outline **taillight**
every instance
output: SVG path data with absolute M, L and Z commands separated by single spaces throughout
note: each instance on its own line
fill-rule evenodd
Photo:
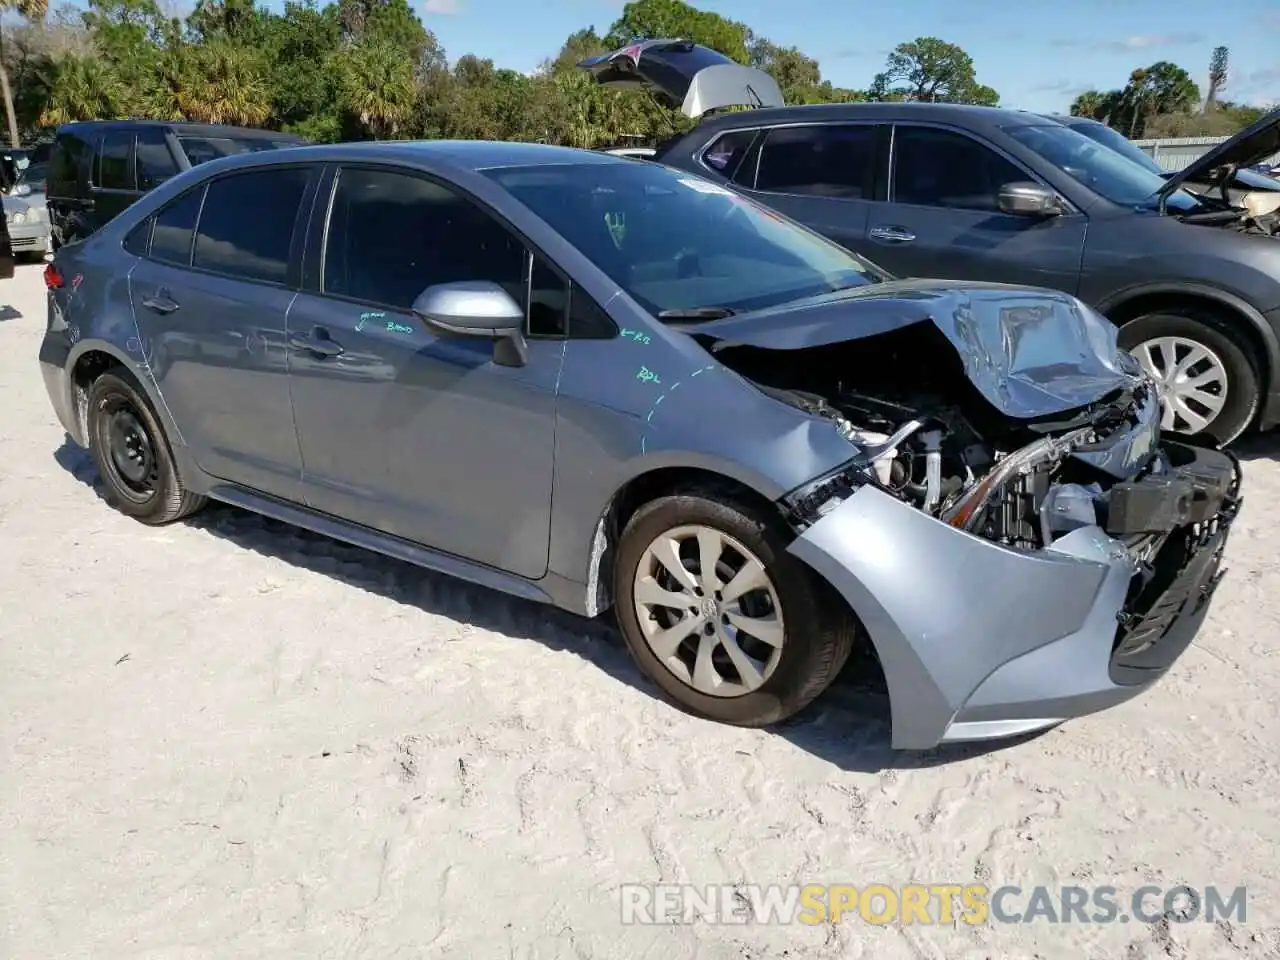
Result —
M 46 266 L 43 272 L 44 281 L 48 289 L 62 288 L 64 284 L 62 276 L 54 264 L 50 261 Z

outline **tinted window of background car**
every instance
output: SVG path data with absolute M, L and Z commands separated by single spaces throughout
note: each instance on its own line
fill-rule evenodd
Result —
M 185 266 L 190 265 L 193 235 L 205 190 L 201 187 L 190 191 L 172 202 L 157 214 L 151 238 L 150 255 L 156 259 Z
M 162 134 L 148 132 L 138 135 L 136 151 L 136 172 L 138 189 L 149 190 L 177 174 L 178 169 Z
M 873 126 L 831 125 L 781 128 L 769 131 L 762 145 L 756 180 L 756 190 L 855 199 L 871 196 L 877 130 Z
M 90 152 L 89 145 L 75 135 L 70 133 L 57 136 L 56 147 L 51 156 L 51 181 L 67 190 L 78 181 L 78 173 Z
M 135 189 L 130 157 L 135 135 L 130 131 L 113 131 L 105 134 L 101 144 L 97 185 L 105 189 Z
M 282 146 L 293 146 L 297 144 L 283 143 L 263 138 L 241 139 L 225 137 L 186 136 L 178 138 L 190 164 L 194 166 L 221 157 L 280 148 Z
M 323 291 L 407 310 L 429 284 L 467 280 L 489 280 L 500 284 L 523 305 L 526 301 L 524 288 L 526 253 L 522 243 L 475 204 L 442 186 L 412 175 L 351 167 L 341 171 L 329 221 L 327 246 L 324 257 Z
M 1027 174 L 986 146 L 965 135 L 927 127 L 897 126 L 894 137 L 893 201 L 905 204 L 998 212 L 997 196 L 999 189 L 1006 183 L 1028 180 Z
M 311 172 L 303 168 L 280 168 L 233 174 L 216 180 L 209 184 L 196 238 L 193 265 L 240 278 L 280 283 L 285 282 L 295 221 Z
M 707 167 L 750 187 L 754 177 L 754 170 L 740 170 L 739 167 L 759 132 L 755 130 L 730 131 L 719 137 L 703 152 L 702 159 Z

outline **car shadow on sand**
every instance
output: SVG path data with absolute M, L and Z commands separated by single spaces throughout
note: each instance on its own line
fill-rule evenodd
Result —
M 1269 431 L 1253 433 L 1238 440 L 1229 448 L 1240 460 L 1246 462 L 1256 460 L 1271 459 L 1280 460 L 1280 429 L 1274 429 Z
M 614 678 L 659 698 L 658 689 L 636 669 L 609 612 L 593 620 L 484 588 L 221 503 L 215 502 L 183 523 L 241 547 L 433 614 L 576 654 Z M 857 652 L 835 682 L 811 707 L 768 732 L 846 771 L 875 773 L 888 769 L 920 769 L 969 759 L 1043 734 L 984 744 L 957 744 L 920 752 L 895 751 L 890 745 L 889 707 L 878 665 Z M 65 471 L 103 497 L 103 487 L 91 455 L 67 436 L 53 457 Z
M 14 307 L 8 304 L 0 304 L 0 322 L 9 320 L 22 319 L 24 315 Z

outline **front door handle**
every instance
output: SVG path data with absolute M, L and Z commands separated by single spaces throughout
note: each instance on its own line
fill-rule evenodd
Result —
M 321 327 L 315 327 L 309 335 L 292 334 L 289 338 L 290 345 L 297 349 L 306 351 L 322 359 L 340 356 L 344 352 L 344 348 L 330 337 L 327 330 Z
M 868 232 L 869 238 L 890 243 L 899 243 L 915 241 L 916 235 L 899 226 L 878 226 L 871 228 Z
M 166 315 L 174 312 L 179 309 L 180 305 L 172 299 L 167 289 L 162 288 L 153 295 L 143 299 L 142 304 L 149 309 L 159 314 Z

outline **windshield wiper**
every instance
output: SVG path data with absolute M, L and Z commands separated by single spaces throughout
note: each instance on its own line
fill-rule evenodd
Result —
M 687 320 L 702 321 L 720 319 L 735 315 L 736 311 L 731 308 L 720 306 L 708 306 L 704 307 L 676 308 L 659 311 L 657 317 L 661 320 Z

